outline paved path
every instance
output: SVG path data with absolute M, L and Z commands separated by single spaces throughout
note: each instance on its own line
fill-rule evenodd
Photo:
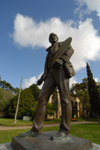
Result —
M 33 127 L 31 126 L 33 125 L 28 125 L 26 126 L 18 126 L 10 127 L 0 126 L 0 130 L 7 130 L 20 129 L 25 129 Z M 71 124 L 83 124 L 94 123 L 98 123 L 98 122 L 84 121 L 74 121 L 76 122 L 71 122 Z M 55 126 L 59 126 L 59 124 L 57 123 L 53 124 L 44 124 L 44 127 L 50 127 Z

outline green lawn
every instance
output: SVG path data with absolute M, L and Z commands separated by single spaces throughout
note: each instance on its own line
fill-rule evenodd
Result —
M 14 123 L 14 119 L 2 118 L 0 118 L 0 125 L 5 126 L 19 126 L 23 125 L 21 126 L 26 125 L 31 125 L 34 123 L 31 121 L 24 121 L 21 119 L 17 119 L 17 121 L 18 122 Z M 45 119 L 44 124 L 56 123 L 60 123 L 61 119 Z M 95 118 L 89 118 L 89 120 L 86 120 L 82 118 L 78 118 L 77 121 L 97 121 L 97 119 Z
M 94 143 L 100 144 L 100 124 L 92 123 L 94 124 L 90 123 L 92 124 L 83 124 L 77 125 L 79 124 L 75 125 L 71 125 L 71 130 L 70 134 L 75 136 L 79 136 L 78 137 L 90 140 Z
M 27 125 L 31 125 L 34 123 L 31 121 L 24 121 L 21 119 L 17 119 L 17 121 L 18 122 L 14 123 L 14 119 L 0 118 L 0 125 L 5 126 L 20 126 Z M 46 119 L 44 122 L 44 124 L 56 123 L 60 123 L 61 119 Z
M 76 121 L 98 121 L 98 119 L 97 118 L 93 118 L 85 119 L 81 117 L 76 119 L 78 120 Z
M 5 126 L 15 126 L 28 125 L 32 125 L 32 121 L 24 121 L 20 119 L 18 119 L 16 123 L 14 123 L 14 119 L 2 118 L 0 118 L 0 125 Z
M 70 135 L 76 136 L 90 140 L 94 143 L 100 144 L 100 125 L 95 123 L 91 124 L 85 124 L 75 125 L 71 125 L 71 130 Z M 0 131 L 0 136 L 1 134 L 2 138 L 0 138 L 0 143 L 4 143 L 9 142 L 12 140 L 12 137 L 17 136 L 18 136 L 19 133 L 27 132 L 29 129 L 17 129 L 15 130 L 8 130 L 8 131 L 6 130 Z M 59 127 L 44 127 L 42 131 L 44 132 L 54 130 L 58 131 L 59 129 Z

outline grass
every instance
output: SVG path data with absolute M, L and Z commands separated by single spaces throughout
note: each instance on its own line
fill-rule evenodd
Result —
M 20 119 L 18 119 L 16 123 L 14 123 L 14 119 L 2 118 L 0 118 L 0 125 L 5 126 L 19 126 L 23 125 L 21 126 L 26 125 L 32 125 L 32 121 L 24 121 Z
M 31 121 L 24 121 L 21 119 L 17 119 L 17 121 L 18 122 L 14 123 L 14 119 L 2 118 L 0 118 L 0 125 L 5 126 L 21 126 L 25 125 L 23 126 L 27 125 L 25 126 L 30 125 L 30 126 L 34 123 Z M 61 121 L 61 119 L 45 119 L 44 124 L 56 123 L 60 123 Z M 89 120 L 88 120 L 81 118 L 77 118 L 77 121 L 97 121 L 97 119 L 95 118 L 89 118 Z
M 78 120 L 76 121 L 98 121 L 98 119 L 97 118 L 93 118 L 85 119 L 81 117 L 76 119 Z
M 74 136 L 75 136 L 86 139 L 90 140 L 94 143 L 100 144 L 100 124 L 96 124 L 94 123 L 92 124 L 82 124 L 80 125 L 76 124 L 78 125 L 73 125 L 71 126 L 71 130 L 70 134 Z
M 2 118 L 0 118 L 0 125 L 5 126 L 24 126 L 22 125 L 26 126 L 24 125 L 28 126 L 26 125 L 31 125 L 34 123 L 31 121 L 24 121 L 20 119 L 19 120 L 18 118 L 16 123 L 14 123 L 14 119 Z M 61 119 L 45 119 L 44 124 L 56 123 L 60 123 Z
M 100 144 L 100 125 L 95 123 L 91 124 L 83 124 L 75 125 L 71 125 L 71 130 L 70 135 L 76 136 L 82 138 L 84 138 L 90 140 L 94 143 Z M 12 137 L 17 136 L 18 136 L 19 133 L 23 133 L 28 131 L 30 129 L 17 129 L 15 130 L 0 130 L 0 135 L 2 135 L 2 138 L 0 138 L 0 143 L 4 143 L 9 142 L 12 140 Z M 54 130 L 58 131 L 59 129 L 59 127 L 44 127 L 42 131 L 44 132 Z

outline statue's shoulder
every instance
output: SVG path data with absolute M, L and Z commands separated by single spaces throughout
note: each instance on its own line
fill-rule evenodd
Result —
M 48 52 L 50 52 L 52 48 L 58 47 L 62 45 L 60 44 L 63 42 L 59 42 L 55 43 L 55 45 L 51 46 L 50 46 L 45 50 Z

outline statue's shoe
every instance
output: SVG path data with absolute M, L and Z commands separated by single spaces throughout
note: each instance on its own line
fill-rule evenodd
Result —
M 35 133 L 31 130 L 27 131 L 29 132 L 23 133 L 18 135 L 18 137 L 35 137 L 39 135 Z
M 61 140 L 68 137 L 68 135 L 67 135 L 61 131 L 57 132 L 58 133 L 54 136 L 51 136 L 50 139 L 53 140 Z

